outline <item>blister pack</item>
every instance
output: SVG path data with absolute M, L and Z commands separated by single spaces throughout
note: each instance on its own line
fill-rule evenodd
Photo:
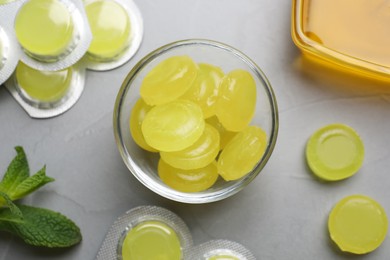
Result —
M 131 0 L 86 0 L 84 3 L 87 16 L 93 37 L 87 53 L 84 58 L 87 68 L 92 70 L 101 71 L 110 70 L 119 67 L 131 59 L 137 51 L 141 43 L 143 35 L 143 23 L 141 14 L 135 3 Z
M 71 66 L 79 61 L 84 55 L 88 49 L 92 38 L 92 36 L 84 10 L 83 3 L 79 0 L 21 0 L 21 6 L 15 10 L 14 21 L 14 31 L 17 39 L 22 49 L 20 58 L 22 62 L 31 67 L 38 70 L 51 71 L 57 71 Z
M 13 18 L 15 14 L 15 9 L 21 4 L 17 2 L 0 2 L 0 13 L 2 14 L 2 18 L 0 20 L 0 85 L 4 83 L 12 74 L 18 62 L 20 55 L 20 49 L 17 42 L 13 29 Z
M 140 206 L 127 212 L 118 218 L 112 226 L 106 236 L 95 260 L 122 259 L 120 260 L 141 259 L 169 259 L 173 260 L 178 259 L 187 259 L 186 253 L 192 245 L 192 238 L 188 228 L 181 218 L 170 211 L 166 209 L 154 206 Z
M 255 256 L 246 248 L 242 245 L 236 242 L 231 241 L 227 240 L 212 240 L 197 246 L 191 249 L 189 253 L 188 259 L 191 260 L 256 260 Z
M 22 62 L 19 62 L 12 76 L 6 81 L 5 85 L 11 94 L 27 113 L 31 118 L 50 118 L 61 114 L 68 110 L 77 102 L 83 91 L 85 83 L 85 67 L 79 63 L 64 69 L 56 71 L 51 71 L 37 70 L 28 66 Z

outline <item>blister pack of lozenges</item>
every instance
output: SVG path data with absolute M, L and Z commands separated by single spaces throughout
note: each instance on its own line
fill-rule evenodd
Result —
M 20 0 L 20 5 L 15 11 L 13 22 L 12 22 L 14 33 L 22 51 L 21 50 L 20 60 L 27 65 L 37 70 L 50 71 L 58 71 L 69 67 L 78 62 L 84 55 L 88 49 L 92 39 L 92 34 L 89 27 L 82 0 Z
M 85 68 L 82 64 L 78 63 L 64 69 L 56 71 L 51 71 L 37 70 L 21 62 L 19 62 L 12 76 L 6 81 L 5 85 L 9 92 L 28 114 L 31 118 L 50 118 L 62 114 L 71 108 L 79 99 L 83 91 L 85 83 Z
M 95 260 L 113 260 L 150 259 L 165 259 L 176 260 L 187 259 L 186 253 L 192 245 L 192 238 L 188 228 L 181 218 L 170 211 L 166 209 L 154 206 L 141 206 L 128 211 L 117 219 L 108 232 Z
M 191 249 L 188 255 L 188 260 L 228 260 L 226 259 L 233 260 L 256 260 L 255 256 L 246 248 L 242 245 L 236 242 L 231 241 L 227 240 L 212 240 L 197 246 Z
M 143 23 L 141 14 L 135 3 L 131 0 L 86 0 L 84 3 L 87 16 L 93 37 L 87 53 L 84 58 L 87 68 L 92 70 L 101 71 L 110 70 L 118 67 L 124 64 L 134 56 L 138 49 L 141 43 L 143 35 Z
M 0 85 L 4 83 L 12 74 L 18 62 L 20 55 L 20 49 L 19 47 L 13 31 L 13 25 L 12 21 L 15 14 L 14 10 L 17 9 L 20 4 L 17 2 L 6 1 L 8 2 L 0 2 L 0 12 L 1 16 L 0 23 Z

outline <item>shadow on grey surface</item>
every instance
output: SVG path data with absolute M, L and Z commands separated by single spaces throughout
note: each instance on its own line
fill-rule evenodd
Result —
M 5 254 L 3 255 L 0 254 L 1 259 L 6 260 L 18 259 L 23 260 L 23 256 L 29 255 L 29 259 L 53 259 L 59 257 L 73 254 L 76 249 L 77 251 L 83 241 L 79 244 L 68 248 L 53 248 L 37 247 L 24 243 L 22 239 L 16 236 L 6 232 L 0 231 L 0 244 L 9 242 L 11 248 L 11 244 L 13 249 L 7 249 Z
M 355 73 L 350 72 L 340 67 L 333 66 L 330 64 L 321 60 L 304 55 L 298 55 L 293 63 L 294 68 L 302 73 L 302 75 L 322 84 L 326 84 L 327 87 L 331 86 L 332 90 L 340 91 L 362 95 L 373 94 L 390 94 L 389 82 L 382 81 Z

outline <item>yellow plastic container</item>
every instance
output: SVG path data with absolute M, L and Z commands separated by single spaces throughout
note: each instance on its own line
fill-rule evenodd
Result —
M 363 76 L 380 80 L 390 81 L 390 52 L 387 50 L 390 45 L 390 2 L 385 0 L 293 0 L 292 11 L 292 38 L 295 44 L 306 54 L 320 58 L 320 60 L 328 62 L 331 66 L 338 70 L 346 70 Z

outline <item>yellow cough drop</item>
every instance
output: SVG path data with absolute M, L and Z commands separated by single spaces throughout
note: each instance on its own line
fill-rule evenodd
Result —
M 18 63 L 16 70 L 16 79 L 19 87 L 32 99 L 43 102 L 54 102 L 59 100 L 66 95 L 69 89 L 71 83 L 73 72 L 72 66 L 64 70 L 56 71 L 42 71 L 33 69 L 21 62 Z
M 85 6 L 86 12 L 93 37 L 92 41 L 88 50 L 88 53 L 94 58 L 106 60 L 109 60 L 114 58 L 121 54 L 129 45 L 131 32 L 131 23 L 127 12 L 120 4 L 114 1 L 104 0 L 94 1 Z
M 178 260 L 182 259 L 181 245 L 180 240 L 176 232 L 168 225 L 159 221 L 151 220 L 139 223 L 128 232 L 122 244 L 122 260 L 143 260 L 147 259 L 170 260 Z
M 74 27 L 73 21 L 70 13 L 67 7 L 61 2 L 57 0 L 29 0 L 20 8 L 15 19 L 15 31 L 18 41 L 28 54 L 42 56 L 56 56 L 62 54 L 68 47 L 72 43 Z

